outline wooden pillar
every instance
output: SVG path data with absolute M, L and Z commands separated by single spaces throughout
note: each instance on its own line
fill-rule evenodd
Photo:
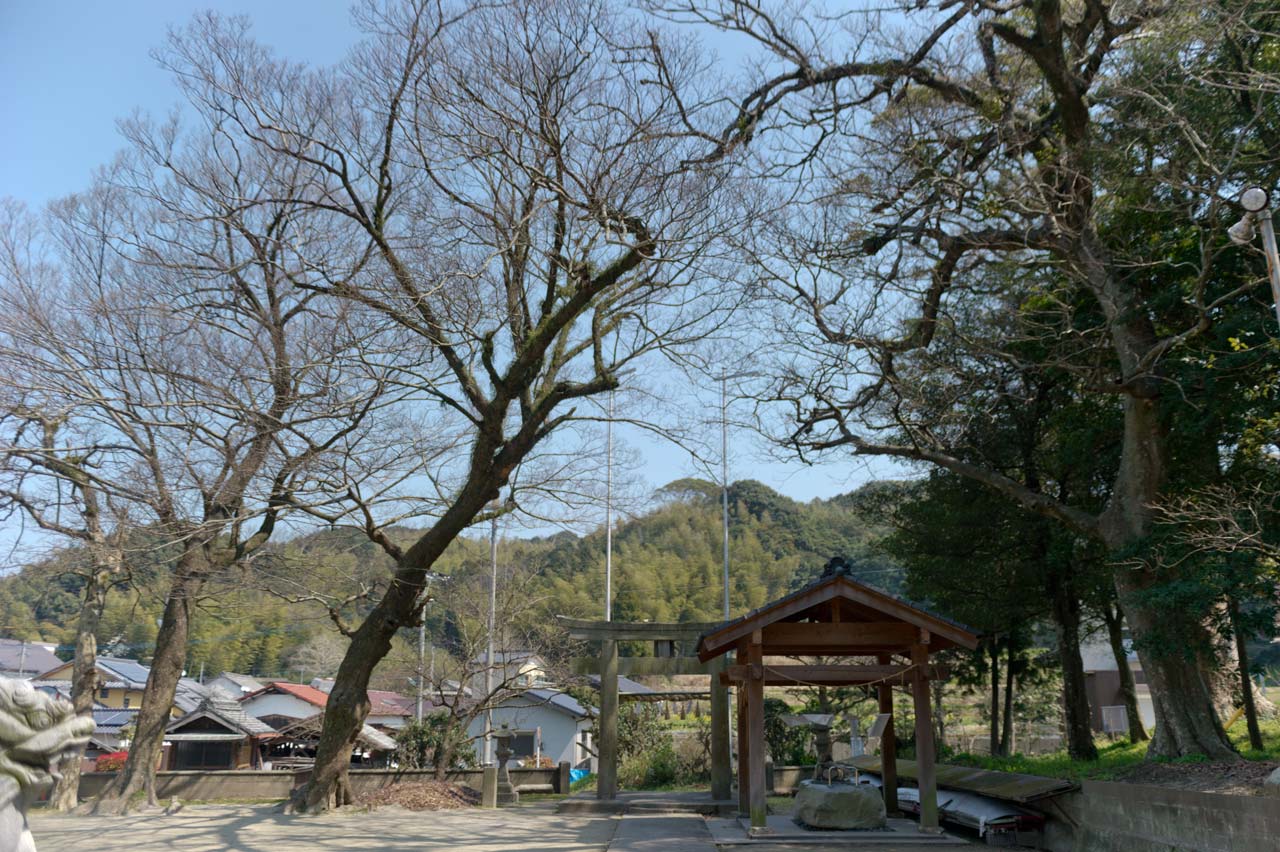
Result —
M 720 681 L 719 675 L 724 669 L 725 657 L 722 656 L 717 664 L 711 667 L 711 740 L 710 744 L 711 774 L 711 791 L 713 800 L 723 801 L 730 799 L 732 782 L 729 734 L 729 706 L 728 687 Z
M 746 692 L 745 683 L 740 682 L 736 685 L 738 758 L 737 771 L 739 814 L 742 818 L 749 816 L 749 807 L 748 794 L 749 788 L 748 767 L 750 760 L 751 745 L 747 728 L 748 716 L 746 706 Z M 737 654 L 737 664 L 745 664 L 747 659 L 745 650 L 740 649 Z
M 893 716 L 893 697 L 892 686 L 887 683 L 882 683 L 877 686 L 880 714 L 889 714 L 889 720 L 885 728 L 881 739 L 882 789 L 886 813 L 890 815 L 896 814 L 899 809 L 897 794 L 896 738 Z M 891 656 L 887 654 L 879 654 L 876 661 L 883 666 L 891 663 Z
M 599 741 L 597 745 L 599 757 L 599 771 L 597 781 L 597 799 L 616 799 L 618 758 L 617 746 L 618 680 L 617 640 L 607 639 L 602 642 L 601 662 L 600 703 L 601 716 Z
M 748 801 L 751 827 L 752 831 L 767 828 L 767 793 L 765 777 L 764 698 L 763 690 L 764 682 L 762 647 L 760 630 L 753 632 L 751 643 L 748 648 L 748 662 L 751 667 L 750 676 L 746 684 L 747 724 L 747 738 L 751 745 L 749 754 L 748 777 Z
M 920 804 L 920 831 L 939 832 L 935 761 L 936 749 L 931 714 L 931 700 L 929 683 L 925 675 L 928 664 L 929 653 L 927 644 L 916 644 L 912 646 L 911 660 L 916 667 L 913 673 L 912 688 L 914 702 L 917 776 Z M 928 636 L 926 632 L 923 637 L 926 641 Z

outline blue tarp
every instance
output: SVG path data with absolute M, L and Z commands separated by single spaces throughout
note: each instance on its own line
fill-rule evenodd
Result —
M 570 769 L 569 775 L 571 784 L 574 784 L 590 775 L 589 770 L 583 769 Z

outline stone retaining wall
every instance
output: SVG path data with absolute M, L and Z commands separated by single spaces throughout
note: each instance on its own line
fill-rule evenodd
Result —
M 162 800 L 174 798 L 185 801 L 286 799 L 291 791 L 309 778 L 310 770 L 294 771 L 163 771 L 157 773 L 156 782 L 157 797 Z M 351 770 L 350 775 L 353 792 L 357 795 L 396 783 L 418 780 L 434 780 L 433 770 Z M 512 782 L 518 789 L 523 786 L 550 786 L 556 793 L 568 793 L 568 764 L 558 768 L 543 769 L 521 768 L 510 770 Z M 97 795 L 116 773 L 91 772 L 82 774 L 79 789 L 81 800 Z M 479 791 L 481 787 L 482 769 L 449 772 L 446 779 Z
M 1053 852 L 1276 852 L 1280 847 L 1280 798 L 1213 794 L 1162 787 L 1110 782 L 1083 782 L 1082 790 L 1034 803 L 1032 807 L 1050 817 L 1046 829 L 1045 846 Z
M 1280 848 L 1280 797 L 1211 794 L 1165 787 L 1121 783 L 1086 781 L 1078 791 L 1041 800 L 1025 806 L 1046 815 L 1045 847 L 1053 852 L 1277 852 Z M 773 791 L 780 794 L 793 793 L 801 780 L 811 777 L 813 767 L 772 766 Z

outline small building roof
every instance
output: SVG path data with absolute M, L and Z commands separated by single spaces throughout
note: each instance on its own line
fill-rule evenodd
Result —
M 63 663 L 46 645 L 14 639 L 0 639 L 0 671 L 18 673 L 25 677 L 34 677 L 39 674 L 60 667 Z
M 368 690 L 367 694 L 371 703 L 370 715 L 383 716 L 412 716 L 415 711 L 415 699 L 391 691 L 381 690 Z
M 105 656 L 97 656 L 95 666 L 99 675 L 98 688 L 135 690 L 144 690 L 151 668 L 135 660 Z M 179 711 L 188 712 L 195 709 L 208 694 L 209 689 L 192 678 L 180 677 L 175 693 L 174 705 Z M 70 683 L 69 671 L 67 677 L 49 678 L 52 674 L 70 666 L 70 662 L 60 662 L 57 667 L 49 670 L 34 680 L 41 684 Z
M 195 732 L 182 732 L 183 728 L 200 719 L 209 719 L 226 728 L 228 732 L 239 734 L 238 738 L 274 734 L 275 730 L 262 721 L 247 714 L 237 699 L 229 694 L 219 689 L 212 689 L 196 708 L 170 723 L 166 729 L 166 738 L 172 740 L 176 734 L 187 740 L 196 739 L 209 739 L 209 737 L 192 737 L 196 733 L 212 733 L 207 731 Z
M 965 626 L 928 611 L 921 606 L 887 594 L 853 579 L 848 565 L 841 558 L 832 559 L 816 582 L 703 634 L 698 643 L 698 656 L 704 663 L 733 649 L 756 631 L 783 624 L 795 624 L 784 631 L 780 626 L 773 631 L 776 638 L 764 637 L 765 655 L 811 655 L 834 654 L 858 655 L 907 650 L 927 630 L 931 652 L 959 645 L 973 650 L 978 644 L 979 634 Z
M 617 680 L 619 696 L 647 696 L 658 695 L 657 691 L 624 676 L 619 676 Z M 588 676 L 588 681 L 592 688 L 598 691 L 600 689 L 601 679 L 600 675 L 593 674 Z
M 95 708 L 91 711 L 95 726 L 95 734 L 111 734 L 118 733 L 121 729 L 135 721 L 139 708 L 118 709 L 104 708 Z
M 318 740 L 322 731 L 324 714 L 321 712 L 285 725 L 276 732 L 276 739 L 287 740 Z M 371 751 L 394 751 L 397 747 L 397 741 L 367 724 L 363 724 L 356 741 Z
M 222 672 L 218 677 L 236 685 L 244 692 L 253 692 L 261 689 L 266 686 L 266 682 L 257 679 L 249 675 L 232 672 Z
M 248 701 L 261 695 L 270 693 L 287 694 L 320 708 L 325 708 L 329 695 L 311 686 L 283 681 L 272 681 L 262 688 L 241 697 L 239 701 Z
M 567 693 L 557 689 L 543 688 L 536 688 L 523 691 L 501 702 L 500 706 L 511 708 L 532 708 L 543 706 L 553 709 L 578 719 L 590 718 L 596 712 L 594 708 L 587 708 Z

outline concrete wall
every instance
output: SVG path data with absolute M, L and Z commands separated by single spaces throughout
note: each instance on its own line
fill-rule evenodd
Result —
M 1222 795 L 1151 786 L 1108 782 L 1085 782 L 1078 792 L 1035 803 L 1033 807 L 1051 818 L 1046 828 L 1046 846 L 1054 852 L 1275 852 L 1280 846 L 1280 800 L 1273 797 Z
M 274 771 L 164 771 L 157 773 L 157 795 L 162 801 L 175 797 L 184 801 L 286 799 L 293 789 L 308 779 L 310 770 L 294 772 Z M 418 780 L 434 780 L 433 770 L 351 770 L 350 777 L 355 795 L 397 783 Z M 558 792 L 567 793 L 567 773 L 560 773 L 558 769 L 510 769 L 511 779 L 517 789 L 523 786 L 550 785 Z M 79 795 L 83 799 L 98 795 L 115 773 L 88 772 L 81 776 Z M 464 770 L 448 773 L 446 779 L 480 791 L 483 770 Z M 566 789 L 559 789 L 564 782 Z

